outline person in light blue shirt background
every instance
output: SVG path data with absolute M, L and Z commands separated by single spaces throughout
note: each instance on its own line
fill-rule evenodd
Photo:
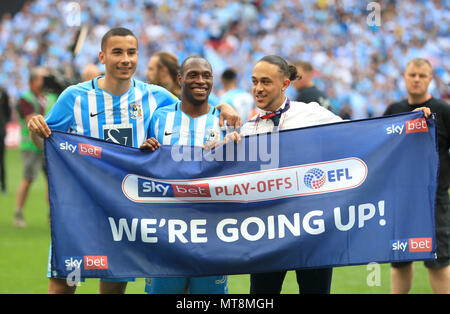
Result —
M 224 94 L 220 97 L 220 103 L 226 103 L 232 106 L 237 112 L 240 116 L 241 120 L 244 123 L 249 120 L 251 111 L 254 107 L 254 103 L 252 95 L 243 89 L 238 87 L 237 74 L 235 70 L 231 69 L 226 69 L 222 74 L 221 79 L 224 90 Z

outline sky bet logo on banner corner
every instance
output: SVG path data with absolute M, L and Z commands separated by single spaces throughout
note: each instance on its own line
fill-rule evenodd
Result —
M 406 123 L 404 124 L 395 124 L 389 125 L 385 127 L 386 134 L 403 134 L 405 130 L 406 134 L 422 132 L 428 132 L 428 126 L 425 118 L 419 118 L 417 119 L 406 121 Z
M 431 252 L 432 250 L 432 240 L 431 236 L 426 238 L 414 238 L 404 239 L 392 240 L 391 243 L 391 247 L 393 251 L 412 252 Z
M 427 123 L 425 118 L 417 118 L 419 119 L 411 120 L 406 122 L 406 133 L 429 132 L 428 128 Z
M 80 155 L 84 155 L 91 156 L 97 158 L 101 158 L 102 148 L 94 145 L 80 143 L 76 144 L 75 144 L 70 143 L 66 141 L 64 142 L 59 143 L 59 149 L 64 151 L 68 151 L 74 154 L 78 147 L 78 151 Z
M 102 148 L 97 146 L 87 144 L 79 143 L 78 146 L 80 155 L 86 155 L 98 158 L 102 158 L 101 157 Z
M 64 142 L 59 143 L 59 149 L 64 151 L 68 151 L 72 153 L 76 153 L 75 152 L 77 148 L 77 145 L 75 144 L 70 143 L 66 141 Z
M 62 257 L 64 258 L 64 262 L 66 269 L 70 269 L 70 270 L 78 268 L 81 268 L 82 264 L 85 270 L 100 269 L 108 269 L 108 260 L 107 256 L 70 256 L 68 257 Z

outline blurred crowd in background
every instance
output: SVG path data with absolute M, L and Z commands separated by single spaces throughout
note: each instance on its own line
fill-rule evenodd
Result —
M 139 39 L 139 62 L 135 78 L 146 81 L 147 63 L 152 54 L 160 50 L 171 51 L 182 61 L 189 55 L 203 55 L 212 63 L 215 78 L 214 93 L 221 95 L 220 75 L 228 66 L 238 71 L 239 86 L 251 92 L 251 69 L 258 59 L 267 54 L 278 54 L 292 63 L 299 60 L 309 61 L 313 65 L 315 85 L 329 96 L 333 111 L 337 113 L 345 107 L 351 108 L 351 119 L 357 119 L 381 115 L 388 104 L 406 96 L 401 75 L 408 60 L 417 57 L 427 58 L 433 65 L 434 78 L 429 90 L 436 97 L 449 101 L 450 37 L 450 1 L 434 0 L 398 1 L 376 1 L 381 7 L 379 25 L 368 22 L 370 1 L 352 0 L 239 0 L 100 0 L 92 1 L 34 0 L 26 3 L 22 10 L 13 16 L 4 13 L 0 23 L 0 86 L 6 89 L 13 105 L 28 86 L 29 71 L 32 66 L 42 66 L 69 76 L 77 76 L 87 63 L 98 63 L 101 37 L 111 27 L 121 26 L 131 29 Z M 88 35 L 79 54 L 74 57 L 71 48 L 79 26 L 88 26 Z M 290 94 L 295 94 L 291 87 Z

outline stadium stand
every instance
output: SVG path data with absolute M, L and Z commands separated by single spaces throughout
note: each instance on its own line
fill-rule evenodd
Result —
M 159 50 L 172 51 L 181 60 L 190 55 L 197 54 L 205 56 L 211 63 L 218 79 L 224 69 L 230 67 L 240 69 L 239 85 L 245 89 L 250 90 L 251 66 L 264 54 L 279 54 L 291 62 L 302 59 L 310 61 L 317 70 L 315 74 L 316 86 L 334 96 L 331 99 L 335 113 L 343 106 L 351 106 L 353 119 L 378 116 L 384 112 L 386 105 L 405 96 L 401 74 L 406 61 L 419 56 L 429 59 L 433 65 L 435 78 L 429 90 L 434 96 L 449 101 L 450 39 L 450 2 L 437 0 L 397 1 L 390 0 L 380 1 L 380 26 L 368 22 L 368 17 L 372 11 L 366 7 L 369 1 L 306 0 L 302 1 L 248 0 L 243 1 L 157 0 L 108 0 L 88 1 L 36 0 L 25 4 L 20 12 L 12 16 L 8 13 L 2 15 L 0 23 L 0 85 L 7 89 L 13 103 L 26 88 L 29 68 L 35 65 L 61 70 L 67 75 L 73 75 L 82 70 L 86 64 L 97 63 L 101 36 L 112 26 L 122 26 L 132 29 L 140 40 L 140 60 L 136 74 L 138 78 L 145 79 L 146 68 L 150 55 Z M 80 53 L 75 58 L 69 49 L 80 26 L 88 26 L 88 34 Z M 221 87 L 219 79 L 215 83 L 215 92 L 219 91 Z

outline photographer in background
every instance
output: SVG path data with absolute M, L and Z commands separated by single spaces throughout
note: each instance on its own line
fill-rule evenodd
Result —
M 24 219 L 23 212 L 29 189 L 32 183 L 37 177 L 40 171 L 45 169 L 45 164 L 43 151 L 38 149 L 31 140 L 27 126 L 28 120 L 33 116 L 37 114 L 45 115 L 51 108 L 56 101 L 57 97 L 58 87 L 56 80 L 54 83 L 52 76 L 47 75 L 46 71 L 42 68 L 34 68 L 30 70 L 29 85 L 29 90 L 22 94 L 19 100 L 17 107 L 21 132 L 21 137 L 20 148 L 23 165 L 23 177 L 16 194 L 16 207 L 13 222 L 13 226 L 18 227 L 26 227 L 26 223 Z M 54 93 L 44 92 L 44 85 L 46 90 L 50 90 Z

